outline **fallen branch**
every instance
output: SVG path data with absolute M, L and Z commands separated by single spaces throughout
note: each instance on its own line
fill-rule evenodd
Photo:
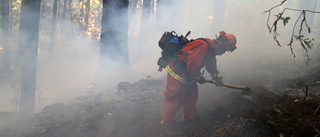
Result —
M 314 114 L 315 117 L 320 107 L 320 104 L 315 111 Z
M 240 119 L 245 127 L 245 125 L 246 125 L 241 116 Z
M 227 127 L 224 131 L 222 135 L 221 136 L 221 137 L 224 136 L 225 133 L 233 123 L 237 120 L 239 116 L 237 116 Z
M 309 87 L 305 86 L 306 90 L 305 96 L 303 100 L 304 103 L 306 99 L 308 94 L 308 88 Z

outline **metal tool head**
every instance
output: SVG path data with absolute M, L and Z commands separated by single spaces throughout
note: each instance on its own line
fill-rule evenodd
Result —
M 246 87 L 242 90 L 241 95 L 241 97 L 247 99 L 251 99 L 251 88 L 250 87 Z

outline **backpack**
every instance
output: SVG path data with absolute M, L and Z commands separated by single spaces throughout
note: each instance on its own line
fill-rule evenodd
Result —
M 162 36 L 159 41 L 158 44 L 161 49 L 162 49 L 161 56 L 158 61 L 159 68 L 158 71 L 162 71 L 162 68 L 165 68 L 168 64 L 169 61 L 171 61 L 175 63 L 180 64 L 182 63 L 181 62 L 177 62 L 177 58 L 176 57 L 180 52 L 180 50 L 186 46 L 189 42 L 193 41 L 194 40 L 189 40 L 186 38 L 191 32 L 192 31 L 188 31 L 184 38 L 183 35 L 179 36 L 177 35 L 175 31 L 170 31 L 172 32 L 166 31 Z M 203 38 L 197 38 L 203 40 L 209 45 L 211 44 L 206 40 Z M 176 71 L 180 70 L 180 67 L 176 67 L 174 71 L 176 72 Z M 182 64 L 182 69 L 185 65 Z M 181 65 L 177 65 L 179 66 Z
M 159 46 L 162 50 L 161 54 L 164 59 L 168 61 L 177 55 L 182 48 L 189 43 L 189 40 L 186 38 L 190 33 L 190 30 L 187 34 L 186 37 L 181 36 L 178 36 L 175 31 L 168 32 L 168 31 L 163 34 L 158 43 Z

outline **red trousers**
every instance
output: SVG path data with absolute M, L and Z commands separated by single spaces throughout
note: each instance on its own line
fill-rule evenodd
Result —
M 163 127 L 168 127 L 172 126 L 172 123 L 178 110 L 182 107 L 183 111 L 183 116 L 182 120 L 190 120 L 190 117 L 196 114 L 196 104 L 198 97 L 198 90 L 197 83 L 194 83 L 190 85 L 186 85 L 180 82 L 174 78 L 169 74 L 167 74 L 167 82 L 165 92 L 164 94 L 165 98 L 164 107 L 164 111 L 162 117 L 162 121 Z

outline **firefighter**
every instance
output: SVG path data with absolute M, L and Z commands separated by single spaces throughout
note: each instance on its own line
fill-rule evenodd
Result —
M 181 120 L 184 122 L 190 122 L 196 115 L 196 104 L 198 97 L 198 88 L 197 83 L 202 84 L 206 83 L 205 78 L 201 75 L 201 70 L 204 66 L 210 74 L 212 79 L 217 82 L 217 86 L 223 86 L 222 78 L 219 74 L 216 63 L 216 56 L 224 54 L 226 51 L 233 52 L 236 48 L 236 37 L 232 34 L 221 31 L 219 37 L 215 39 L 203 38 L 190 41 L 183 49 L 182 47 L 180 54 L 177 55 L 177 61 L 173 61 L 169 62 L 165 68 L 167 71 L 167 80 L 165 92 L 164 111 L 162 116 L 162 120 L 160 123 L 166 134 L 174 132 L 173 127 L 173 121 L 176 114 L 178 110 L 182 107 L 183 111 L 183 115 Z M 161 60 L 159 60 L 157 64 L 161 66 Z

